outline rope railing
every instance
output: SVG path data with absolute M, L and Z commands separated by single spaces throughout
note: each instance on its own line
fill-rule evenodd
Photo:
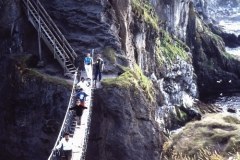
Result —
M 68 126 L 69 128 L 71 124 L 71 120 L 73 117 L 72 112 L 69 111 L 69 107 L 70 108 L 73 106 L 74 102 L 75 89 L 75 85 L 77 81 L 77 72 L 76 70 L 74 77 L 73 85 L 71 94 L 69 102 L 65 116 L 60 130 L 54 146 L 48 159 L 48 160 L 52 160 L 53 157 L 57 155 L 54 155 L 54 151 L 56 147 L 60 141 L 60 140 L 63 136 L 64 133 L 69 131 L 69 130 Z
M 91 90 L 91 92 L 89 96 L 91 98 L 90 100 L 89 109 L 89 113 L 87 121 L 87 129 L 85 130 L 84 143 L 83 143 L 81 155 L 80 160 L 84 160 L 86 156 L 87 147 L 88 141 L 90 130 L 91 125 L 92 109 L 93 96 L 93 90 Z M 94 49 L 92 49 L 92 59 L 94 56 Z M 91 87 L 93 87 L 93 77 L 91 80 Z M 92 70 L 93 72 L 93 68 L 92 66 Z
M 73 139 L 76 141 L 80 141 L 81 145 L 79 146 L 78 151 L 80 153 L 79 156 L 76 157 L 80 158 L 77 160 L 84 160 L 86 156 L 88 141 L 90 130 L 91 122 L 92 110 L 93 94 L 93 90 L 91 89 L 93 86 L 93 77 L 91 80 L 91 85 L 88 91 L 90 91 L 91 92 L 87 93 L 89 98 L 88 113 L 85 113 L 86 122 L 83 128 L 79 128 L 83 131 L 83 134 L 81 134 L 81 140 L 79 139 Z M 70 109 L 74 104 L 73 105 L 74 100 L 75 90 L 75 85 L 77 81 L 77 70 L 74 77 L 74 79 L 72 91 L 70 98 L 70 99 L 64 120 L 58 136 L 52 151 L 48 159 L 49 160 L 53 160 L 54 157 L 56 157 L 55 152 L 56 147 L 59 143 L 61 139 L 63 136 L 64 132 L 68 131 L 68 127 L 70 127 L 72 123 L 71 124 L 71 120 L 73 117 L 72 112 L 69 111 L 69 107 Z M 94 57 L 94 48 L 92 51 L 92 57 Z M 93 71 L 93 66 L 92 69 Z M 76 134 L 78 134 L 77 132 Z
M 74 117 L 73 112 L 68 111 L 74 105 L 75 95 L 75 87 L 77 80 L 77 70 L 75 71 L 75 69 L 74 61 L 77 56 L 72 48 L 51 18 L 43 7 L 38 0 L 34 1 L 35 0 L 21 0 L 24 2 L 27 14 L 30 21 L 37 30 L 41 33 L 41 37 L 49 48 L 54 54 L 54 58 L 56 58 L 64 69 L 64 71 L 68 70 L 72 70 L 74 74 L 74 78 L 72 90 L 70 98 L 63 122 L 61 127 L 57 138 L 48 160 L 52 160 L 57 157 L 55 150 L 61 139 L 64 133 L 72 130 L 72 126 Z M 77 160 L 83 160 L 85 159 L 88 141 L 88 137 L 90 129 L 92 110 L 92 102 L 93 94 L 91 89 L 93 84 L 93 77 L 91 80 L 91 85 L 88 91 L 89 98 L 88 109 L 83 119 L 86 123 L 81 128 L 81 130 L 76 129 L 73 134 L 73 136 L 81 147 L 77 149 L 78 153 L 76 157 L 78 157 Z M 69 66 L 69 61 L 73 63 L 73 69 L 69 69 L 71 64 Z M 94 57 L 94 48 L 92 51 L 92 57 Z M 79 135 L 79 131 L 81 134 L 80 138 L 75 136 Z

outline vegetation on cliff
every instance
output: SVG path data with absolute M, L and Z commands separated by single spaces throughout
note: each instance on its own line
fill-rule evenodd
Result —
M 16 68 L 20 74 L 21 78 L 23 83 L 29 79 L 33 80 L 36 79 L 43 81 L 41 82 L 51 83 L 57 85 L 61 85 L 66 87 L 70 89 L 71 89 L 71 84 L 69 83 L 65 80 L 61 78 L 52 76 L 42 73 L 35 68 L 32 68 L 28 67 L 29 62 L 32 62 L 33 60 L 33 59 L 32 55 L 20 55 L 22 56 L 17 56 L 14 58 L 16 62 Z
M 104 48 L 103 53 L 104 57 L 108 59 L 111 63 L 115 64 L 116 60 L 116 51 L 112 48 L 108 46 L 109 47 Z
M 132 0 L 132 3 L 133 11 L 135 11 L 138 16 L 143 18 L 144 21 L 149 24 L 155 29 L 157 30 L 159 29 L 158 24 L 158 17 L 154 11 L 154 10 L 151 4 L 148 4 L 150 3 L 143 0 Z
M 232 115 L 220 114 L 209 114 L 204 117 L 201 121 L 192 122 L 187 124 L 182 131 L 176 134 L 167 142 L 165 142 L 163 149 L 165 155 L 165 159 L 199 159 L 214 160 L 212 159 L 218 160 L 222 160 L 231 157 L 236 157 L 240 158 L 237 152 L 240 152 L 240 138 L 239 134 L 240 130 L 240 119 Z
M 125 88 L 129 88 L 132 86 L 134 86 L 134 88 L 142 89 L 147 97 L 148 98 L 152 101 L 155 93 L 154 90 L 152 82 L 144 75 L 139 67 L 140 66 L 134 65 L 134 67 L 133 69 L 127 68 L 126 67 L 125 72 L 118 77 L 117 78 L 105 79 L 102 81 L 102 85 L 110 87 L 109 86 Z
M 176 39 L 174 39 L 166 32 L 162 30 L 161 31 L 161 36 L 155 40 L 155 47 L 157 55 L 158 63 L 161 64 L 164 62 L 170 63 L 177 59 L 177 57 L 181 58 L 184 60 L 189 61 L 190 59 L 190 57 L 186 50 L 190 50 L 189 49 L 185 44 L 180 41 Z

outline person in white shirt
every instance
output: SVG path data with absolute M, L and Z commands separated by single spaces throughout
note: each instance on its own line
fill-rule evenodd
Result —
M 87 87 L 90 85 L 87 81 L 85 81 L 84 77 L 81 77 L 81 81 L 80 79 L 79 83 L 77 83 L 77 87 L 80 88 L 82 88 L 85 92 L 86 88 Z
M 56 149 L 60 149 L 62 146 L 64 157 L 65 159 L 63 160 L 71 160 L 72 156 L 73 142 L 72 138 L 69 137 L 69 133 L 64 133 L 64 138 L 62 138 L 60 142 L 56 147 Z

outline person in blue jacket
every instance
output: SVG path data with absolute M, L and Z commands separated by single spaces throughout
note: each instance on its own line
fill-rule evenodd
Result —
M 93 61 L 91 55 L 90 57 L 90 53 L 88 53 L 86 57 L 84 59 L 84 65 L 87 76 L 87 78 L 92 79 L 92 67 Z

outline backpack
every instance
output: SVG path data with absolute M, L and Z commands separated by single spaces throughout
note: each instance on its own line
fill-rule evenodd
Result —
M 99 69 L 102 73 L 104 65 L 104 61 L 100 58 L 98 59 L 97 60 L 96 69 Z

